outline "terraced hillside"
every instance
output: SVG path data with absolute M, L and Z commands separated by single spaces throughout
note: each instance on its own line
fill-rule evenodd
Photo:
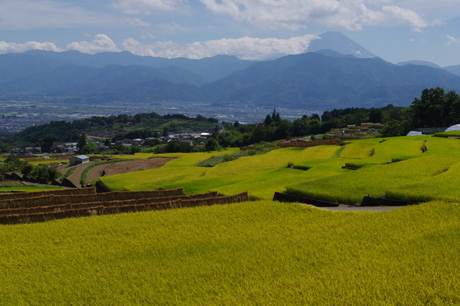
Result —
M 99 181 L 112 190 L 144 190 L 169 189 L 184 187 L 187 194 L 193 194 L 214 191 L 227 195 L 248 191 L 252 199 L 272 199 L 275 192 L 286 192 L 326 200 L 349 204 L 360 204 L 364 196 L 387 197 L 414 201 L 442 199 L 448 201 L 458 201 L 460 195 L 453 179 L 459 172 L 459 167 L 454 165 L 460 163 L 460 140 L 425 136 L 401 137 L 350 141 L 343 146 L 320 146 L 305 148 L 286 148 L 274 150 L 266 154 L 242 157 L 236 160 L 221 163 L 213 167 L 198 167 L 196 163 L 217 153 L 202 153 L 161 155 L 178 158 L 157 169 L 99 178 Z M 438 192 L 440 187 L 444 192 Z

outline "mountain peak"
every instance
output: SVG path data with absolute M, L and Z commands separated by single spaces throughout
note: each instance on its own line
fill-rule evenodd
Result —
M 308 49 L 309 52 L 316 52 L 322 50 L 332 50 L 342 54 L 349 54 L 359 58 L 373 58 L 377 56 L 364 48 L 349 38 L 341 32 L 335 32 L 329 31 L 319 35 L 320 39 L 312 40 Z

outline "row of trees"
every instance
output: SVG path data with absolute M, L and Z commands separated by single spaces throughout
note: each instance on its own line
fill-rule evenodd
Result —
M 334 128 L 341 128 L 345 126 L 354 124 L 359 125 L 364 122 L 385 123 L 391 118 L 403 118 L 403 108 L 390 105 L 379 109 L 351 108 L 329 111 L 325 111 L 320 118 L 319 114 L 314 114 L 310 116 L 305 115 L 300 118 L 293 121 L 283 120 L 278 112 L 275 109 L 272 114 L 268 114 L 262 124 L 241 125 L 236 122 L 232 125 L 226 121 L 221 124 L 225 127 L 225 132 L 212 134 L 222 147 L 235 146 L 243 146 L 256 143 L 265 142 L 270 142 L 275 140 L 312 135 L 322 134 L 327 132 Z
M 23 175 L 28 176 L 34 177 L 38 183 L 48 183 L 57 177 L 58 172 L 56 166 L 42 165 L 38 166 L 34 166 L 25 161 L 18 158 L 14 156 L 8 156 L 0 166 L 0 173 L 12 172 L 13 171 L 20 171 Z
M 402 109 L 401 115 L 393 118 L 387 122 L 384 131 L 384 136 L 396 136 L 405 135 L 411 130 L 416 128 L 433 127 L 447 127 L 460 123 L 460 96 L 454 91 L 445 92 L 443 88 L 437 87 L 423 90 L 420 98 L 415 98 L 409 107 Z
M 42 147 L 42 152 L 49 152 L 50 145 L 54 142 L 77 142 L 82 133 L 90 131 L 109 131 L 115 135 L 113 140 L 154 137 L 160 134 L 154 130 L 163 129 L 163 133 L 173 132 L 177 132 L 183 129 L 191 129 L 195 128 L 212 130 L 214 125 L 218 123 L 217 119 L 204 117 L 199 115 L 194 118 L 179 114 L 175 114 L 159 115 L 153 112 L 133 115 L 122 114 L 115 116 L 101 117 L 103 116 L 95 116 L 70 122 L 64 121 L 52 121 L 48 124 L 32 126 L 14 135 L 2 138 L 0 142 L 0 149 L 7 150 L 14 146 L 21 147 L 34 145 Z M 127 132 L 122 128 L 127 126 L 135 130 L 131 132 Z
M 460 123 L 460 96 L 454 91 L 445 92 L 443 88 L 424 89 L 420 98 L 415 98 L 410 107 L 397 107 L 390 104 L 381 108 L 353 108 L 337 109 L 323 112 L 321 118 L 315 114 L 309 116 L 305 115 L 293 121 L 283 120 L 275 110 L 271 115 L 267 115 L 262 124 L 241 126 L 237 124 L 232 126 L 228 123 L 222 123 L 226 128 L 225 132 L 215 135 L 214 136 L 221 146 L 241 146 L 249 144 L 286 138 L 320 134 L 325 133 L 334 128 L 342 128 L 348 125 L 359 125 L 364 122 L 383 123 L 382 136 L 399 136 L 406 135 L 411 129 L 427 127 L 446 127 Z

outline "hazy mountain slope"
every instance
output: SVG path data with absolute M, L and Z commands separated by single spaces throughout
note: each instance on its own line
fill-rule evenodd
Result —
M 451 66 L 443 67 L 443 69 L 452 73 L 460 76 L 460 65 L 453 65 L 455 66 Z
M 156 68 L 179 67 L 190 71 L 198 75 L 208 82 L 214 81 L 228 76 L 234 72 L 248 67 L 256 62 L 252 61 L 241 60 L 235 56 L 220 55 L 212 57 L 200 59 L 174 58 L 170 59 L 157 57 L 145 56 L 137 56 L 127 51 L 117 52 L 105 52 L 92 55 L 87 54 L 83 54 L 77 51 L 54 52 L 34 50 L 24 53 L 24 56 L 31 55 L 39 55 L 45 57 L 56 59 L 77 65 L 99 68 L 109 65 L 117 65 L 128 66 L 135 65 L 146 66 Z
M 30 75 L 53 70 L 60 66 L 68 64 L 66 61 L 53 59 L 43 56 L 37 54 L 33 54 L 25 56 L 22 53 L 16 54 L 9 53 L 11 54 L 0 54 L 0 83 L 10 80 Z
M 412 64 L 413 65 L 417 65 L 428 66 L 428 67 L 440 69 L 441 67 L 438 65 L 434 63 L 426 61 L 416 60 L 413 60 L 409 61 L 405 61 L 397 63 L 396 65 L 401 66 Z
M 202 78 L 187 70 L 178 67 L 160 68 L 154 68 L 142 66 L 123 66 L 111 65 L 100 68 L 96 68 L 73 65 L 62 65 L 52 70 L 44 71 L 0 82 L 0 92 L 5 93 L 31 92 L 50 93 L 61 91 L 82 93 L 84 92 L 118 91 L 123 88 L 127 88 L 153 80 L 160 79 L 176 84 L 181 83 L 186 83 L 192 85 L 200 85 L 205 82 Z
M 242 71 L 236 72 L 229 77 L 207 85 L 203 87 L 217 97 L 221 97 L 221 102 L 236 102 L 256 105 L 312 108 L 322 108 L 360 106 L 364 105 L 373 106 L 380 106 L 390 103 L 398 105 L 408 105 L 424 88 L 441 86 L 450 89 L 460 88 L 460 78 L 442 70 L 428 67 L 415 65 L 397 66 L 377 58 L 360 59 L 343 55 L 327 56 L 320 53 L 309 53 L 287 56 L 274 61 L 258 63 Z M 334 54 L 332 50 L 328 54 Z

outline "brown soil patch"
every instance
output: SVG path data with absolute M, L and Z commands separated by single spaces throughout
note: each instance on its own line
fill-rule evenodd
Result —
M 0 181 L 0 186 L 23 186 L 23 184 L 19 181 L 6 180 L 4 181 Z
M 162 166 L 174 158 L 152 158 L 145 160 L 138 160 L 124 161 L 113 163 L 99 165 L 92 168 L 87 172 L 86 177 L 86 182 L 90 182 L 96 180 L 100 177 L 131 172 L 158 168 Z M 95 163 L 95 161 L 91 161 L 77 166 L 75 169 L 67 178 L 69 180 L 76 186 L 80 186 L 81 176 L 85 168 Z M 62 165 L 57 169 L 63 174 L 69 169 L 69 165 Z
M 158 168 L 162 166 L 174 158 L 166 158 L 160 157 L 158 158 L 153 158 L 145 160 L 135 160 L 115 163 L 106 165 L 104 172 L 106 172 L 104 176 L 108 176 L 112 175 L 145 170 Z

